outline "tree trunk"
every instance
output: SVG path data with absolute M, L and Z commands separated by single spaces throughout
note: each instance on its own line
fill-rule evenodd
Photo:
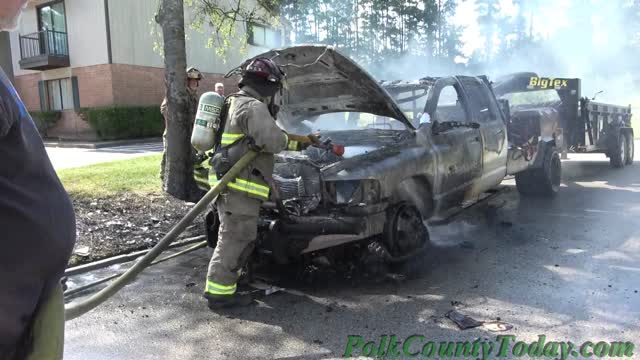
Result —
M 184 22 L 184 13 L 183 0 L 161 0 L 160 7 L 155 21 L 162 27 L 164 46 L 165 74 L 165 84 L 168 101 L 167 138 L 166 161 L 163 185 L 163 190 L 178 199 L 193 201 L 194 190 L 197 188 L 193 176 L 193 167 L 190 140 L 189 125 L 192 120 L 188 118 L 188 95 L 186 85 L 186 52 Z

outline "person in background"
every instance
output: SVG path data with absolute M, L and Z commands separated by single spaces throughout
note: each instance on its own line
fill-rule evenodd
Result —
M 2 69 L 0 69 L 0 194 L 0 224 L 2 249 L 0 253 L 0 279 L 2 286 L 0 293 L 0 359 L 62 359 L 64 340 L 64 306 L 63 291 L 60 280 L 64 272 L 76 240 L 76 226 L 73 206 L 49 159 L 41 138 L 33 121 L 23 103 Z M 1 0 L 0 5 L 0 31 L 15 29 L 22 11 L 27 5 L 28 0 Z
M 224 85 L 223 83 L 216 83 L 215 86 L 215 92 L 219 94 L 219 95 L 224 97 L 225 96 Z
M 188 117 L 190 124 L 189 135 L 191 133 L 197 110 L 199 98 L 197 92 L 199 86 L 199 82 L 204 78 L 198 69 L 191 67 L 187 69 L 187 81 L 188 103 Z M 164 180 L 166 162 L 167 136 L 168 120 L 170 122 L 168 108 L 168 99 L 165 97 L 160 107 L 161 114 L 162 114 L 165 121 L 165 130 L 163 134 L 163 153 L 161 163 L 160 178 Z

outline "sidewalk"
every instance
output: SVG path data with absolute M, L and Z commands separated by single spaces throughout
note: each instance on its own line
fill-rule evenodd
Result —
M 133 145 L 162 142 L 162 137 L 157 137 L 155 138 L 151 138 L 131 139 L 125 140 L 103 141 L 89 142 L 91 141 L 73 141 L 44 140 L 45 147 L 64 148 L 98 149 L 103 148 L 118 146 Z

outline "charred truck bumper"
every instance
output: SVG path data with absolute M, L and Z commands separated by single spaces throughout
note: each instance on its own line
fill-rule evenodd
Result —
M 337 209 L 325 209 L 320 213 L 297 216 L 290 215 L 285 217 L 280 217 L 267 211 L 260 216 L 258 227 L 259 236 L 257 249 L 261 252 L 272 255 L 278 263 L 288 263 L 290 259 L 300 255 L 372 237 L 383 233 L 386 216 L 387 203 L 382 204 L 369 205 Z

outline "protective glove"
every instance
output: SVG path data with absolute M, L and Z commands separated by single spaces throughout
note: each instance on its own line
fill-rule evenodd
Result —
M 321 135 L 317 134 L 310 134 L 306 137 L 308 137 L 313 145 L 316 145 L 321 144 L 321 139 L 320 141 Z
M 208 159 L 209 157 L 206 153 L 200 152 L 198 152 L 194 157 L 194 164 L 198 165 L 199 164 Z
M 296 151 L 303 150 L 307 148 L 311 145 L 320 143 L 318 136 L 312 134 L 307 136 L 294 134 L 287 134 L 289 141 L 287 148 L 290 150 Z

